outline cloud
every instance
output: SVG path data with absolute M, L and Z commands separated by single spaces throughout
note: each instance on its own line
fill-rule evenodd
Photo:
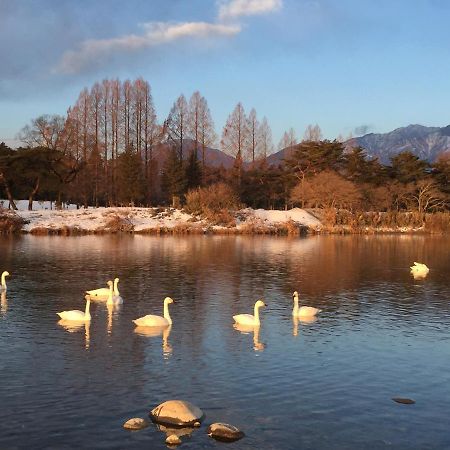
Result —
M 248 16 L 265 14 L 282 8 L 282 0 L 232 0 L 227 3 L 222 3 L 219 8 L 219 19 L 224 20 L 224 19 L 235 18 L 243 16 Z
M 372 126 L 367 124 L 365 124 L 355 127 L 354 132 L 355 135 L 359 136 L 367 134 L 368 132 L 372 130 L 373 127 Z
M 140 35 L 132 34 L 110 39 L 88 40 L 81 43 L 78 49 L 74 50 L 69 50 L 64 53 L 60 61 L 52 72 L 69 74 L 77 73 L 92 64 L 98 64 L 99 60 L 103 60 L 118 52 L 132 52 L 186 38 L 190 37 L 205 38 L 217 36 L 231 36 L 235 35 L 241 31 L 241 26 L 233 24 L 218 24 L 203 22 L 190 22 L 180 23 L 153 22 L 141 24 L 145 32 Z

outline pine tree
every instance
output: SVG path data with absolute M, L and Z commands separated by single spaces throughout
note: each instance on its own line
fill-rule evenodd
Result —
M 117 198 L 119 203 L 129 205 L 140 204 L 144 199 L 144 176 L 143 172 L 142 161 L 139 154 L 135 151 L 132 143 L 131 142 L 124 152 L 120 155 L 117 161 L 118 165 L 117 170 Z

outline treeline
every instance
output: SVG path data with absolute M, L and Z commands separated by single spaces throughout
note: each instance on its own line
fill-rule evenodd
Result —
M 383 165 L 377 160 L 369 160 L 361 147 L 347 153 L 341 141 L 322 140 L 319 126 L 309 126 L 302 141 L 298 143 L 292 128 L 284 134 L 277 148 L 284 149 L 284 160 L 277 165 L 268 165 L 267 158 L 274 148 L 267 118 L 259 121 L 253 108 L 247 116 L 240 102 L 230 114 L 221 134 L 220 149 L 235 158 L 233 167 L 214 167 L 208 163 L 208 149 L 216 145 L 218 140 L 207 101 L 198 91 L 188 100 L 182 95 L 175 101 L 166 119 L 158 124 L 149 83 L 142 79 L 132 81 L 106 80 L 82 91 L 65 117 L 44 115 L 35 119 L 20 132 L 20 139 L 27 145 L 15 151 L 0 143 L 0 195 L 9 199 L 13 206 L 13 198 L 28 198 L 30 202 L 41 199 L 70 202 L 85 206 L 184 204 L 188 192 L 218 183 L 225 183 L 232 188 L 233 194 L 241 204 L 256 208 L 284 208 L 298 205 L 309 208 L 343 208 L 353 211 L 395 211 L 412 210 L 430 212 L 448 209 L 450 190 L 450 159 L 444 156 L 432 165 L 405 151 L 392 158 L 390 165 Z

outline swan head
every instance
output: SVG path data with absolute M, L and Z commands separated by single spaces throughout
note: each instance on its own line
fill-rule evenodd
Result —
M 259 308 L 262 307 L 266 307 L 266 305 L 263 300 L 258 300 L 255 305 L 255 307 Z
M 168 297 L 167 296 L 164 300 L 165 305 L 166 304 L 170 304 L 174 302 L 174 300 L 172 298 Z
M 119 278 L 116 277 L 114 280 L 115 283 L 118 283 L 119 282 Z
M 294 291 L 293 293 L 293 297 L 294 301 L 298 301 L 299 297 L 298 291 Z
M 111 287 L 113 284 L 113 283 L 110 279 L 108 282 L 107 280 L 107 285 Z
M 4 271 L 2 274 L 3 277 L 10 276 L 10 275 L 8 271 Z

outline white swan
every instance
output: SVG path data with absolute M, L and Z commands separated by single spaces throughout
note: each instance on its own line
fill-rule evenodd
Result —
M 6 279 L 7 276 L 11 276 L 10 275 L 8 271 L 4 271 L 1 276 L 1 282 L 0 291 L 5 291 L 7 290 Z
M 63 311 L 56 314 L 65 321 L 69 321 L 84 322 L 89 321 L 91 320 L 91 316 L 89 311 L 90 303 L 90 297 L 86 295 L 86 303 L 85 312 L 78 310 Z
M 120 295 L 116 295 L 113 288 L 113 283 L 112 281 L 108 281 L 107 283 L 109 287 L 109 292 L 107 301 L 107 305 L 118 305 L 123 303 L 123 300 L 121 296 Z
M 261 300 L 259 300 L 255 303 L 254 310 L 254 315 L 248 314 L 241 314 L 233 316 L 233 318 L 236 324 L 244 325 L 248 325 L 255 326 L 260 325 L 259 310 L 259 308 L 264 307 L 267 305 Z
M 411 271 L 411 273 L 415 279 L 420 278 L 424 278 L 428 275 L 429 269 L 426 264 L 421 263 L 417 262 L 414 262 L 414 265 L 410 267 Z
M 109 287 L 107 288 L 100 288 L 92 290 L 86 291 L 86 294 L 90 296 L 92 300 L 93 299 L 107 299 L 109 295 L 110 289 Z M 114 281 L 114 296 L 120 296 L 120 293 L 118 289 L 119 278 L 115 278 Z M 109 285 L 109 281 L 107 284 Z
M 296 290 L 293 294 L 294 303 L 294 307 L 292 313 L 292 315 L 300 318 L 305 317 L 312 317 L 316 315 L 318 313 L 322 311 L 322 310 L 314 307 L 304 306 L 299 307 L 299 298 L 298 293 Z
M 172 298 L 166 297 L 164 300 L 164 304 L 163 317 L 155 315 L 147 315 L 132 321 L 138 326 L 141 327 L 141 326 L 148 327 L 160 327 L 167 326 L 172 324 L 172 320 L 170 316 L 169 311 L 168 305 L 174 302 Z

